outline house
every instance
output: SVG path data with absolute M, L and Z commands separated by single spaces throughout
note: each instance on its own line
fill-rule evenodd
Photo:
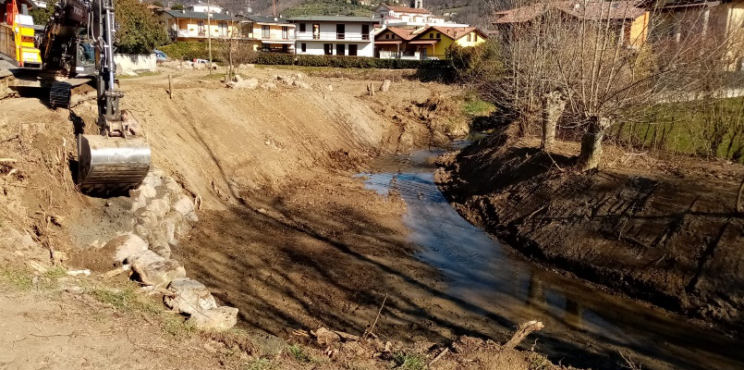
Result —
M 744 0 L 699 1 L 681 0 L 666 1 L 662 3 L 648 0 L 639 4 L 651 12 L 650 33 L 649 38 L 656 43 L 671 41 L 678 43 L 692 43 L 711 40 L 717 45 L 724 46 L 728 58 L 726 70 L 739 71 L 744 70 L 744 49 L 742 45 L 744 41 Z
M 385 59 L 420 59 L 420 54 L 417 47 L 407 44 L 418 34 L 415 29 L 393 27 L 386 27 L 375 36 L 375 57 Z
M 299 55 L 340 55 L 370 57 L 374 57 L 374 47 L 375 39 L 372 35 L 372 31 L 375 25 L 379 23 L 379 19 L 360 17 L 328 16 L 305 16 L 288 19 L 296 25 L 296 33 L 295 52 Z
M 187 11 L 207 13 L 223 13 L 223 8 L 217 5 L 213 4 L 206 4 L 199 2 L 199 3 L 191 5 L 186 8 Z
M 295 25 L 282 18 L 258 16 L 247 16 L 246 19 L 240 22 L 242 34 L 247 41 L 253 45 L 253 50 L 280 52 L 290 52 L 294 51 L 295 43 Z
M 528 6 L 506 10 L 494 13 L 493 25 L 497 28 L 499 34 L 505 37 L 514 37 L 521 27 L 527 27 L 536 22 L 542 22 L 547 15 L 559 16 L 562 21 L 570 22 L 575 21 L 586 21 L 595 22 L 610 21 L 613 30 L 616 34 L 619 41 L 626 47 L 637 48 L 645 44 L 648 34 L 649 12 L 642 8 L 635 6 L 636 2 L 631 0 L 613 1 L 590 0 L 584 1 L 577 1 L 555 1 L 544 3 L 538 3 Z
M 470 27 L 466 28 L 458 27 L 452 27 L 432 26 L 418 32 L 416 36 L 407 43 L 409 50 L 415 49 L 420 55 L 421 59 L 435 58 L 438 59 L 446 59 L 447 50 L 453 45 L 457 45 L 461 47 L 469 47 L 476 46 L 483 43 L 487 40 L 487 35 L 476 27 Z
M 458 24 L 449 22 L 443 17 L 435 15 L 422 7 L 409 7 L 385 4 L 381 4 L 375 11 L 375 17 L 380 19 L 382 26 L 399 27 L 423 27 L 433 25 L 445 25 L 449 27 L 468 27 L 468 25 L 462 24 Z M 423 5 L 419 3 L 418 5 Z
M 239 22 L 242 18 L 238 18 L 228 14 L 196 12 L 181 10 L 163 10 L 160 14 L 160 18 L 164 21 L 167 32 L 172 41 L 206 41 L 208 37 L 225 39 L 232 38 L 242 38 L 243 36 L 240 31 Z

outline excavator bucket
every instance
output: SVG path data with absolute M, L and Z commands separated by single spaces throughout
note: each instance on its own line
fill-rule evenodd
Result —
M 132 136 L 126 138 L 95 135 L 78 135 L 78 157 L 79 163 L 78 184 L 82 193 L 100 195 L 111 195 L 122 194 L 129 190 L 138 186 L 146 176 L 150 168 L 151 156 L 150 148 L 144 138 Z

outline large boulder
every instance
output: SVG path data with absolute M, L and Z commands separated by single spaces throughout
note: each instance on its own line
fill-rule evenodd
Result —
M 193 222 L 199 221 L 196 215 L 193 201 L 187 197 L 182 195 L 177 201 L 173 203 L 172 209 L 183 216 L 187 220 Z
M 208 310 L 195 312 L 186 322 L 201 330 L 225 331 L 230 329 L 237 324 L 237 317 L 239 310 L 233 307 L 224 306 Z
M 238 82 L 234 82 L 232 85 L 233 88 L 240 89 L 255 89 L 259 86 L 259 82 L 258 79 L 254 78 L 248 78 Z
M 114 262 L 121 263 L 130 262 L 138 256 L 148 250 L 148 243 L 138 236 L 133 234 L 125 234 L 114 238 L 109 241 L 104 248 L 109 248 L 115 251 L 114 258 L 113 256 Z
M 148 250 L 135 258 L 132 263 L 132 269 L 138 275 L 139 281 L 146 285 L 160 286 L 164 286 L 168 284 L 173 280 L 186 277 L 186 273 L 184 267 L 177 261 L 164 258 L 152 251 Z
M 165 305 L 172 309 L 180 313 L 192 315 L 198 312 L 214 309 L 218 307 L 215 299 L 204 285 L 197 281 L 188 278 L 173 280 L 168 288 L 174 295 L 173 297 L 165 296 L 164 301 Z

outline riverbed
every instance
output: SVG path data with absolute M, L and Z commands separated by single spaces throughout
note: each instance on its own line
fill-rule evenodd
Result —
M 738 341 L 680 316 L 632 299 L 607 293 L 598 287 L 543 269 L 466 221 L 450 205 L 434 183 L 435 159 L 443 150 L 423 150 L 406 155 L 379 159 L 370 173 L 362 174 L 366 186 L 384 196 L 396 196 L 403 199 L 407 208 L 403 221 L 410 230 L 409 240 L 420 248 L 416 255 L 418 259 L 438 269 L 446 283 L 446 296 L 468 306 L 477 307 L 485 321 L 482 325 L 498 326 L 500 330 L 511 331 L 514 324 L 537 319 L 545 324 L 545 330 L 522 343 L 524 347 L 545 353 L 554 361 L 581 367 L 606 368 L 619 368 L 626 365 L 626 358 L 646 369 L 744 369 L 744 354 Z

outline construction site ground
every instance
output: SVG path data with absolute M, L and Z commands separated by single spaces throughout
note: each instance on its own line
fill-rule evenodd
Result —
M 540 356 L 466 338 L 449 347 L 460 335 L 477 332 L 480 315 L 447 299 L 436 271 L 413 257 L 416 248 L 406 240 L 407 230 L 400 220 L 406 206 L 399 198 L 379 196 L 353 177 L 378 155 L 438 144 L 468 129 L 460 108 L 461 92 L 448 86 L 404 78 L 406 72 L 356 77 L 337 72 L 306 75 L 289 69 L 248 68 L 237 71 L 245 78 L 256 78 L 261 88 L 227 88 L 218 74 L 172 68 L 152 76 L 122 79 L 123 108 L 132 112 L 144 129 L 153 152 L 153 166 L 176 178 L 197 204 L 199 219 L 194 230 L 173 249 L 173 256 L 184 264 L 188 275 L 204 282 L 220 303 L 240 308 L 238 329 L 225 333 L 201 333 L 185 326 L 153 296 L 144 296 L 126 276 L 104 277 L 110 266 L 94 257 L 104 242 L 129 227 L 130 217 L 116 205 L 117 198 L 90 198 L 77 192 L 73 182 L 75 166 L 75 128 L 94 133 L 96 111 L 95 100 L 86 100 L 69 109 L 49 109 L 43 95 L 0 100 L 0 333 L 0 369 L 137 368 L 224 368 L 247 369 L 292 368 L 420 368 L 444 348 L 454 348 L 437 362 L 437 368 L 527 369 L 553 367 Z M 296 333 L 325 327 L 360 336 L 378 320 L 373 330 L 377 340 L 330 353 Z M 68 276 L 66 270 L 92 269 L 91 276 Z M 386 92 L 378 91 L 383 79 L 392 79 L 392 88 Z M 492 333 L 491 338 L 503 343 L 508 333 Z M 276 76 L 304 82 L 291 86 Z M 376 319 L 383 300 L 385 312 Z M 378 348 L 390 340 L 392 348 Z M 369 83 L 377 93 L 368 95 Z M 169 91 L 169 74 L 175 84 Z

